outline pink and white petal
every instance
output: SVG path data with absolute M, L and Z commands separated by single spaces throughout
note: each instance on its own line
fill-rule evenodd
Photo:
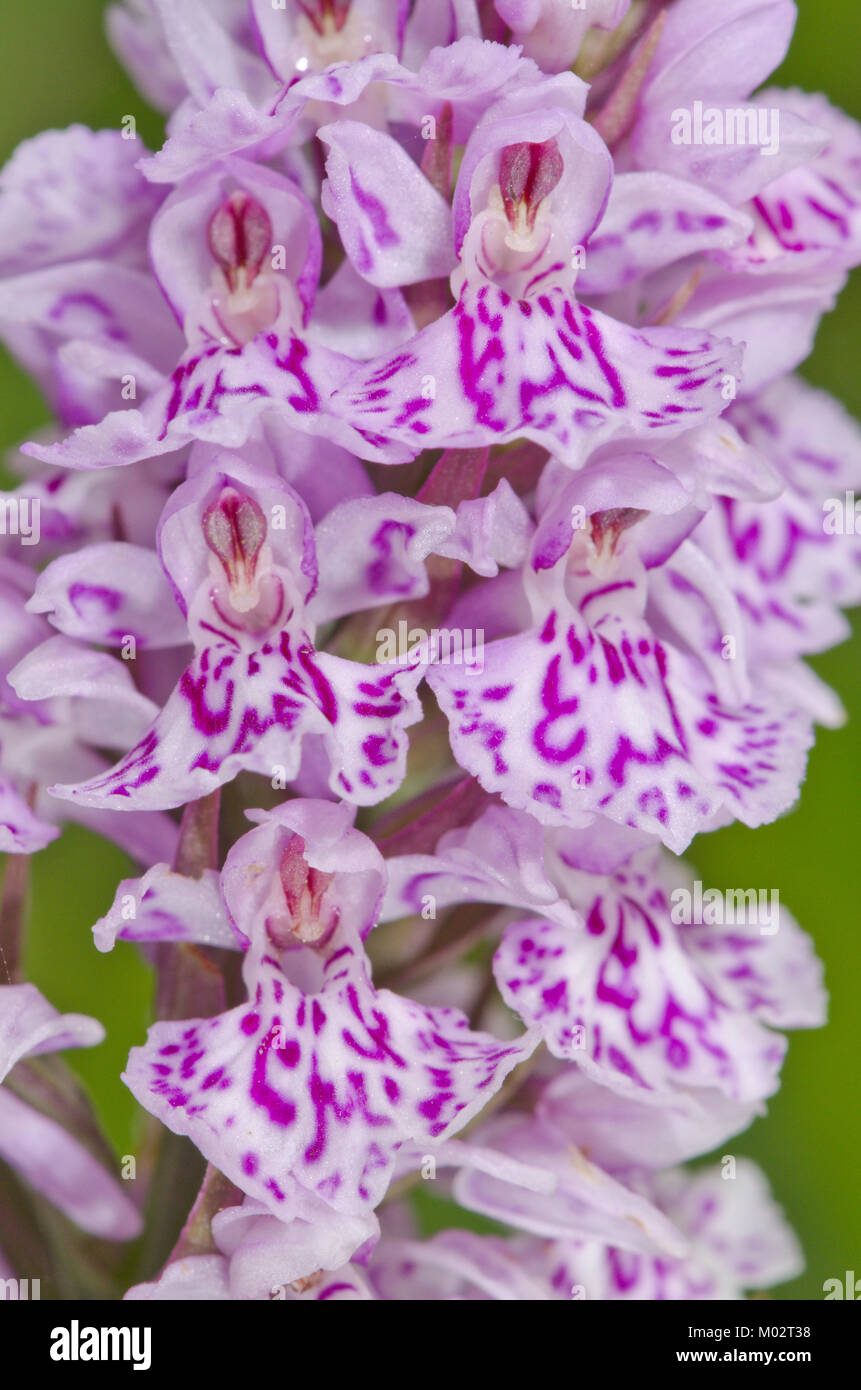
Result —
M 392 88 L 391 110 L 405 115 L 414 124 L 420 126 L 425 112 L 439 112 L 445 103 L 450 103 L 453 113 L 453 140 L 459 144 L 466 144 L 480 118 L 506 96 L 518 96 L 528 88 L 545 87 L 546 79 L 533 61 L 522 57 L 516 46 L 485 42 L 481 38 L 468 34 L 445 47 L 436 47 L 431 50 L 415 77 Z M 569 74 L 565 80 L 569 88 L 580 92 L 580 115 L 585 107 L 587 88 Z
M 668 98 L 681 90 L 700 90 L 706 95 L 720 89 L 727 100 L 746 97 L 767 78 L 785 57 L 795 23 L 795 7 L 791 0 L 727 0 L 719 9 L 703 12 L 697 0 L 680 0 L 667 19 L 643 94 L 655 97 L 665 93 Z
M 724 1301 L 741 1299 L 743 1294 L 729 1274 L 695 1246 L 685 1259 L 657 1258 L 590 1241 L 567 1240 L 539 1247 L 537 1243 L 522 1251 L 521 1257 L 565 1299 L 575 1296 L 595 1301 Z
M 93 934 L 96 948 L 104 953 L 112 949 L 117 939 L 139 942 L 184 941 L 230 949 L 239 949 L 240 941 L 230 925 L 221 895 L 219 877 L 215 870 L 205 870 L 197 880 L 172 871 L 167 864 L 159 863 L 152 866 L 141 878 L 122 880 L 118 886 L 112 906 L 94 925 Z
M 60 369 L 69 376 L 89 376 L 104 383 L 121 382 L 123 389 L 109 400 L 111 406 L 133 386 L 136 395 L 145 396 L 163 386 L 166 373 L 154 367 L 144 358 L 124 347 L 119 354 L 114 344 L 73 339 L 59 344 L 56 356 Z
M 210 672 L 213 650 L 206 648 L 187 671 L 146 735 L 114 768 L 77 783 L 58 783 L 49 788 L 52 795 L 75 806 L 88 807 L 102 812 L 167 810 L 201 798 L 236 775 L 249 764 L 249 756 L 239 749 L 253 749 L 261 729 L 261 712 L 237 694 L 237 682 L 226 677 L 221 662 Z M 267 693 L 270 710 L 279 696 Z M 285 714 L 287 699 L 279 702 L 279 710 Z M 270 715 L 269 728 L 276 720 Z
M 759 137 L 753 141 L 727 139 L 717 145 L 683 140 L 679 144 L 673 137 L 685 116 L 690 124 L 694 100 L 702 101 L 703 93 L 701 88 L 688 98 L 679 94 L 660 104 L 645 106 L 631 137 L 637 163 L 642 167 L 661 170 L 703 186 L 735 206 L 755 198 L 767 185 L 814 159 L 828 140 L 826 133 L 790 111 L 774 107 L 764 108 L 759 99 L 742 105 L 719 97 L 712 101 L 705 99 L 704 123 L 715 120 L 721 131 L 731 130 L 741 111 L 743 121 L 765 119 L 766 138 Z
M 329 398 L 354 366 L 351 360 L 293 335 L 281 337 L 263 333 L 238 352 L 228 351 L 223 361 L 205 356 L 196 363 L 193 356 L 173 376 L 173 393 L 164 421 L 168 436 L 197 437 L 234 447 L 244 443 L 255 420 L 269 407 L 296 430 L 329 439 L 357 456 L 382 462 L 403 460 L 403 453 L 386 446 L 378 447 L 371 435 L 330 414 Z M 223 397 L 228 403 L 224 408 L 220 403 Z
M 781 494 L 783 483 L 779 473 L 763 449 L 747 443 L 725 414 L 718 421 L 697 427 L 674 440 L 661 444 L 661 460 L 676 476 L 703 510 L 715 497 L 742 498 L 757 502 L 773 500 Z
M 274 560 L 284 574 L 295 603 L 305 603 L 315 587 L 317 579 L 311 520 L 301 498 L 273 467 L 273 456 L 257 437 L 248 449 L 238 453 L 198 445 L 192 450 L 188 480 L 173 490 L 159 521 L 157 544 L 161 561 L 184 611 L 202 610 L 205 623 L 212 616 L 200 594 L 211 583 L 212 552 L 207 544 L 201 522 L 203 511 L 225 485 L 239 488 L 252 496 L 265 516 L 273 518 L 265 536 Z M 277 434 L 273 436 L 279 448 L 288 446 L 290 434 Z M 211 626 L 198 627 L 199 640 L 210 641 Z
M 614 180 L 604 217 L 586 245 L 583 269 L 578 274 L 578 291 L 586 295 L 608 293 L 673 262 L 701 252 L 734 248 L 744 242 L 753 230 L 753 218 L 698 185 L 659 171 L 620 173 Z
M 511 567 L 520 565 L 525 560 L 533 530 L 533 523 L 525 506 L 504 477 L 487 497 L 463 500 L 458 506 L 455 531 L 451 540 L 442 546 L 438 553 L 463 561 L 477 573 L 487 578 L 496 577 L 500 566 Z
M 805 165 L 769 182 L 756 199 L 757 233 L 748 246 L 741 249 L 730 259 L 765 265 L 773 258 L 788 254 L 799 267 L 816 257 L 850 266 L 857 263 L 861 241 L 861 212 L 859 176 L 859 137 L 857 124 L 829 103 L 824 96 L 770 88 L 758 95 L 757 104 L 792 111 L 828 134 L 828 142 L 818 156 Z
M 575 932 L 547 921 L 529 920 L 508 926 L 494 960 L 494 974 L 505 1002 L 518 1012 L 527 1028 L 539 1028 L 550 1051 L 561 1059 L 577 1063 L 585 1074 L 602 1084 L 632 1093 L 640 1090 L 668 1093 L 675 1085 L 721 1089 L 738 1102 L 756 1101 L 775 1092 L 787 1043 L 741 1012 L 727 1006 L 683 951 L 671 924 L 657 921 L 644 904 L 620 895 L 596 898 L 585 927 Z
M 368 1213 L 385 1195 L 399 1148 L 412 1140 L 430 1144 L 448 1138 L 478 1113 L 507 1075 L 535 1047 L 532 1039 L 509 1044 L 470 1030 L 466 1017 L 451 1009 L 427 1009 L 390 993 L 372 991 L 351 946 L 344 946 L 328 959 L 322 991 L 311 997 L 291 986 L 268 955 L 249 974 L 254 1000 L 214 1019 L 154 1024 L 143 1047 L 132 1050 L 124 1080 L 140 1102 L 175 1132 L 187 1134 L 210 1161 L 281 1220 L 292 1220 L 308 1194 L 324 1199 L 337 1211 L 356 1216 Z
M 374 805 L 399 788 L 406 774 L 408 743 L 405 730 L 422 718 L 421 704 L 416 691 L 425 671 L 421 665 L 406 667 L 367 666 L 323 652 L 316 655 L 317 678 L 310 676 L 319 690 L 320 710 L 308 724 L 308 730 L 323 734 L 331 764 L 329 785 L 332 792 L 356 805 Z
M 582 870 L 589 874 L 611 874 L 627 862 L 634 853 L 657 844 L 657 837 L 610 821 L 599 815 L 591 818 L 591 823 L 580 829 L 558 829 L 550 832 L 547 839 L 547 853 L 554 881 L 565 884 L 566 869 Z
M 684 314 L 686 324 L 696 324 L 707 333 L 730 337 L 735 342 L 745 344 L 744 367 L 741 379 L 745 395 L 753 394 L 796 368 L 810 354 L 821 317 L 833 307 L 846 279 L 845 272 L 827 268 L 803 277 L 791 273 L 769 277 L 722 272 L 703 281 L 687 305 Z
M 294 652 L 286 630 L 276 646 L 270 641 L 255 653 L 242 654 L 226 648 L 207 648 L 197 655 L 147 734 L 111 772 L 78 786 L 56 785 L 52 795 L 91 807 L 138 810 L 168 809 L 202 797 L 246 769 L 289 782 L 298 773 L 303 737 L 322 734 L 331 762 L 330 784 L 334 792 L 357 804 L 374 804 L 400 785 L 405 769 L 407 742 L 404 731 L 422 715 L 415 689 L 422 676 L 422 668 L 405 669 L 365 666 L 326 654 L 317 654 L 305 639 Z
M 764 688 L 771 691 L 782 700 L 803 711 L 815 722 L 825 728 L 838 729 L 845 725 L 848 715 L 837 694 L 808 666 L 801 660 L 782 662 L 770 671 L 763 673 L 762 682 Z M 828 620 L 833 618 L 833 610 L 826 610 L 821 606 L 822 629 L 830 628 Z M 849 634 L 842 626 L 835 642 L 844 641 Z
M 162 27 L 150 0 L 131 0 L 131 5 L 117 3 L 109 5 L 106 14 L 106 31 L 108 40 L 117 58 L 130 74 L 135 84 L 157 110 L 168 113 L 175 109 L 186 96 L 186 88 L 180 72 L 166 44 Z
M 159 151 L 141 161 L 141 170 L 152 184 L 177 184 L 204 171 L 217 161 L 232 155 L 241 155 L 250 158 L 257 154 L 278 152 L 291 136 L 290 126 L 266 108 L 255 105 L 245 92 L 229 87 L 215 89 L 203 104 L 191 103 L 179 110 L 171 123 L 165 143 Z
M 760 1289 L 783 1283 L 799 1274 L 805 1265 L 798 1241 L 786 1222 L 783 1212 L 774 1200 L 767 1181 L 759 1168 L 749 1159 L 737 1158 L 734 1181 L 725 1181 L 716 1164 L 690 1175 L 680 1171 L 657 1175 L 653 1181 L 656 1196 L 670 1217 L 691 1233 L 697 1249 L 709 1263 L 721 1265 L 740 1289 Z
M 4 1079 L 15 1064 L 24 1057 L 76 1047 L 94 1046 L 104 1039 L 105 1029 L 94 1019 L 78 1014 L 60 1015 L 33 984 L 0 985 L 0 1082 Z
M 828 536 L 816 501 L 787 489 L 780 499 L 766 507 L 746 507 L 727 499 L 703 520 L 696 533 L 696 544 L 731 580 L 760 678 L 769 689 L 769 668 L 772 663 L 790 668 L 797 657 L 829 649 L 848 637 L 848 627 L 836 604 L 845 601 L 841 592 L 857 583 L 855 572 L 861 560 L 861 549 L 854 538 Z M 821 709 L 824 701 L 812 674 L 790 675 L 786 702 Z M 837 713 L 832 698 L 825 697 L 825 712 Z M 837 497 L 831 505 L 845 511 L 845 501 Z
M 701 690 L 694 694 L 679 686 L 678 713 L 682 725 L 693 729 L 692 738 L 697 737 L 695 761 L 705 780 L 717 787 L 721 798 L 714 815 L 731 815 L 752 828 L 772 822 L 796 802 L 806 773 L 807 756 L 815 734 L 808 714 L 785 703 L 783 696 L 773 696 L 766 686 L 755 694 L 753 701 L 739 710 L 722 708 L 714 695 Z
M 176 846 L 178 827 L 168 816 L 157 813 L 130 814 L 119 818 L 111 813 L 59 802 L 46 790 L 52 779 L 58 777 L 71 781 L 84 780 L 102 774 L 108 766 L 103 758 L 73 738 L 66 724 L 38 724 L 33 720 L 1 721 L 5 771 L 17 785 L 36 788 L 34 812 L 43 821 L 54 824 L 69 820 L 82 824 L 115 843 L 134 859 L 143 865 L 172 860 Z M 113 715 L 109 712 L 102 717 L 99 743 L 104 739 L 104 728 Z
M 453 1139 L 436 1147 L 433 1155 L 437 1167 L 476 1171 L 494 1176 L 505 1182 L 512 1183 L 538 1193 L 550 1194 L 556 1190 L 556 1179 L 545 1167 L 523 1162 L 497 1148 L 484 1147 L 457 1139 Z M 415 1172 L 424 1156 L 417 1151 L 411 1154 L 405 1149 L 401 1155 L 404 1165 L 403 1172 Z
M 711 687 L 721 702 L 731 708 L 742 706 L 752 698 L 753 657 L 749 659 L 745 624 L 727 572 L 714 563 L 692 540 L 684 540 L 666 562 L 652 571 L 649 586 L 650 621 L 663 635 L 684 651 L 698 656 L 707 673 Z M 726 636 L 733 638 L 732 659 L 727 659 Z
M 499 44 L 488 44 L 466 31 L 463 38 L 445 47 L 432 48 L 417 74 L 412 68 L 425 56 L 424 44 L 412 45 L 409 67 L 401 66 L 393 52 L 372 53 L 355 61 L 336 62 L 287 86 L 274 103 L 255 91 L 253 101 L 238 90 L 215 90 L 209 98 L 201 90 L 199 102 L 188 101 L 181 106 L 181 81 L 166 73 L 154 98 L 157 105 L 167 105 L 161 94 L 169 81 L 177 82 L 177 97 L 169 103 L 174 114 L 165 148 L 142 165 L 149 180 L 178 182 L 211 166 L 214 160 L 234 154 L 270 159 L 296 138 L 296 128 L 309 104 L 320 103 L 349 108 L 361 100 L 370 86 L 384 83 L 390 116 L 419 126 L 425 113 L 439 110 L 446 101 L 454 106 L 456 140 L 464 143 L 482 112 L 508 90 L 526 83 L 537 85 L 542 75 L 533 63 L 520 58 L 518 51 Z M 284 35 L 283 16 L 264 3 L 262 15 Z M 146 92 L 153 73 L 142 73 L 136 59 L 137 83 Z M 429 0 L 438 23 L 446 11 L 440 0 Z M 472 0 L 451 0 L 459 16 Z M 123 43 L 127 59 L 131 46 Z
M 136 166 L 145 152 L 140 141 L 119 130 L 92 131 L 80 124 L 61 130 L 48 130 L 20 144 L 4 167 L 0 184 L 0 273 L 5 279 L 61 260 L 65 262 L 93 258 L 115 259 L 129 265 L 146 266 L 146 238 L 150 221 L 161 200 L 161 192 L 148 185 Z
M 340 408 L 340 419 L 330 414 L 331 396 L 356 364 L 320 346 L 311 346 L 295 335 L 283 338 L 263 333 L 240 350 L 214 346 L 188 352 L 174 371 L 170 384 L 149 398 L 141 410 L 113 412 L 97 425 L 83 426 L 57 445 L 26 444 L 23 452 L 42 461 L 72 468 L 117 466 L 174 451 L 197 439 L 231 448 L 241 448 L 262 415 L 271 410 L 293 428 L 334 441 L 355 455 L 381 462 L 403 462 L 412 452 L 380 438 L 371 421 L 357 417 L 355 429 Z
M 27 611 L 47 614 L 54 627 L 67 636 L 106 646 L 119 645 L 132 635 L 140 649 L 176 646 L 188 643 L 187 626 L 155 550 L 122 542 L 94 543 L 52 562 L 38 577 Z
M 224 87 L 241 90 L 262 80 L 265 69 L 263 62 L 255 53 L 234 41 L 212 6 L 203 0 L 152 0 L 164 35 L 164 40 L 190 94 L 203 105 L 216 89 Z
M 445 49 L 464 37 L 481 40 L 482 30 L 476 0 L 415 0 L 405 27 L 402 54 L 403 63 L 410 69 L 417 70 L 430 53 L 438 49 Z
M 725 375 L 740 376 L 740 349 L 693 331 L 664 328 L 637 330 L 574 303 L 561 289 L 540 295 L 533 301 L 514 301 L 491 285 L 465 286 L 457 307 L 424 330 L 395 355 L 355 371 L 349 381 L 334 390 L 333 406 L 358 428 L 420 448 L 443 446 L 469 447 L 526 437 L 551 450 L 566 464 L 579 467 L 588 453 L 612 438 L 659 434 L 670 436 L 721 413 L 726 403 L 721 394 Z
M 588 89 L 585 83 L 570 71 L 550 77 L 542 76 L 537 86 L 527 81 L 492 106 L 470 135 L 459 171 L 453 201 L 455 244 L 459 255 L 466 252 L 465 240 L 474 218 L 486 209 L 499 180 L 499 160 L 502 150 L 525 139 L 538 143 L 553 140 L 562 158 L 562 175 L 552 194 L 553 217 L 564 230 L 563 257 L 568 260 L 567 249 L 585 243 L 603 214 L 612 181 L 613 165 L 610 153 L 596 130 L 582 119 Z M 565 266 L 554 266 L 557 273 Z
M 28 775 L 39 783 L 35 809 L 39 816 L 53 823 L 69 821 L 80 824 L 113 842 L 138 862 L 146 866 L 156 862 L 172 860 L 176 847 L 178 828 L 175 822 L 161 813 L 143 812 L 117 817 L 110 812 L 58 801 L 44 788 L 56 776 L 82 781 L 101 774 L 108 768 L 105 760 L 90 749 L 70 740 L 68 730 L 55 726 L 44 726 L 31 738 L 29 730 L 22 756 L 28 767 Z
M 29 854 L 36 853 L 57 838 L 60 832 L 56 827 L 41 819 L 20 795 L 13 784 L 0 776 L 0 852 L 11 854 Z
M 319 522 L 341 501 L 347 498 L 374 496 L 374 490 L 364 466 L 356 456 L 327 440 L 293 430 L 274 414 L 263 418 L 261 434 L 269 463 L 274 458 L 278 474 L 299 496 L 306 505 L 313 523 Z M 253 437 L 244 450 L 244 457 L 253 458 Z M 198 450 L 193 447 L 189 473 L 195 471 L 193 466 Z M 201 465 L 204 469 L 210 465 L 208 460 Z M 208 451 L 208 446 L 203 445 L 199 450 Z
M 599 1165 L 613 1173 L 644 1167 L 659 1169 L 705 1154 L 747 1129 L 757 1115 L 764 1113 L 764 1104 L 736 1102 L 717 1090 L 700 1089 L 688 1092 L 683 1089 L 652 1098 L 642 1092 L 624 1094 L 594 1081 L 577 1068 L 567 1067 L 545 1089 L 536 1108 L 539 1117 L 562 1132 L 570 1142 L 586 1150 Z
M 426 677 L 449 721 L 452 747 L 459 764 L 514 807 L 528 811 L 546 824 L 583 826 L 583 813 L 600 813 L 620 824 L 657 835 L 679 853 L 723 806 L 752 827 L 774 818 L 796 799 L 812 734 L 807 720 L 779 706 L 749 705 L 734 713 L 721 707 L 690 660 L 656 642 L 647 630 L 605 619 L 598 634 L 575 619 L 565 623 L 553 609 L 541 630 L 491 643 L 485 648 L 483 674 L 468 681 L 455 668 L 433 666 Z
M 275 321 L 279 325 L 285 317 L 304 322 L 310 316 L 321 271 L 322 249 L 321 236 L 314 210 L 299 187 L 281 173 L 240 157 L 223 160 L 203 174 L 183 182 L 168 198 L 154 219 L 150 239 L 150 251 L 154 273 L 178 322 L 185 326 L 190 344 L 217 332 L 210 315 L 202 307 L 211 301 L 214 258 L 206 233 L 211 217 L 237 185 L 262 204 L 272 227 L 273 249 L 279 249 L 279 273 L 273 276 L 273 285 L 285 289 L 292 309 L 287 313 L 283 294 L 278 295 L 282 313 Z
M 322 1271 L 333 1272 L 342 1269 L 359 1248 L 379 1237 L 379 1223 L 373 1214 L 354 1216 L 337 1213 L 325 1202 L 309 1195 L 298 1214 L 288 1223 L 274 1218 L 263 1204 L 247 1198 L 241 1206 L 229 1207 L 217 1213 L 212 1222 L 212 1233 L 219 1248 L 230 1260 L 229 1280 L 232 1297 L 236 1299 L 269 1299 L 285 1285 L 312 1279 Z
M 322 191 L 322 208 L 338 227 L 347 255 L 360 275 L 379 288 L 394 288 L 435 278 L 447 277 L 455 267 L 450 206 L 393 137 L 356 121 L 343 120 L 320 128 L 317 135 L 328 148 L 326 163 L 327 178 Z
M 668 16 L 640 98 L 640 107 L 630 142 L 640 168 L 662 168 L 713 188 L 732 203 L 740 203 L 788 167 L 803 160 L 805 143 L 810 127 L 790 111 L 781 112 L 779 149 L 773 157 L 761 158 L 759 146 L 675 144 L 671 138 L 675 113 L 684 108 L 690 111 L 695 98 L 708 108 L 737 109 L 785 57 L 795 20 L 795 7 L 791 0 L 733 0 L 705 17 L 695 0 L 683 0 Z
M 454 1196 L 462 1206 L 507 1224 L 549 1239 L 591 1237 L 632 1250 L 675 1256 L 683 1253 L 687 1245 L 682 1235 L 652 1204 L 602 1171 L 554 1129 L 533 1119 L 511 1115 L 492 1120 L 476 1134 L 482 1145 L 496 1147 L 525 1163 L 546 1168 L 557 1180 L 552 1194 L 535 1192 L 474 1169 L 463 1170 L 454 1180 Z
M 449 507 L 429 506 L 392 492 L 347 501 L 334 508 L 317 528 L 315 538 L 322 583 L 309 608 L 314 620 L 321 623 L 354 611 L 425 596 L 430 588 L 424 561 L 433 553 L 464 562 L 478 573 L 490 577 L 497 574 L 500 563 L 512 566 L 523 562 L 533 525 L 523 504 L 504 478 L 489 497 L 462 501 L 454 514 Z
M 581 923 L 581 917 L 561 897 L 545 871 L 544 830 L 534 817 L 507 807 L 492 806 L 467 828 L 448 832 L 438 841 L 435 853 L 395 856 L 387 860 L 388 884 L 381 920 L 390 920 L 420 912 L 425 898 L 431 895 L 438 909 L 474 900 L 531 909 L 575 930 Z
M 331 103 L 338 106 L 349 107 L 362 98 L 369 86 L 376 83 L 385 83 L 387 88 L 403 86 L 413 90 L 417 85 L 416 75 L 401 65 L 393 52 L 372 52 L 354 61 L 334 62 L 321 71 L 313 72 L 286 86 L 272 108 L 274 114 L 278 115 L 287 131 L 292 132 L 308 103 Z M 277 42 L 282 43 L 285 39 L 282 17 L 264 0 L 253 0 L 254 5 L 259 5 L 269 26 L 277 26 Z M 287 52 L 285 47 L 277 62 L 283 62 Z M 272 56 L 267 52 L 267 61 L 274 67 Z
M 530 563 L 535 572 L 551 569 L 569 551 L 572 541 L 572 521 L 577 507 L 583 519 L 601 511 L 634 506 L 650 515 L 641 518 L 636 531 L 637 552 L 646 568 L 661 566 L 700 517 L 700 513 L 691 507 L 692 494 L 664 464 L 646 452 L 625 444 L 612 444 L 598 450 L 586 466 L 575 473 L 552 459 L 543 471 L 536 494 L 536 507 L 539 517 Z
M 288 1301 L 372 1301 L 376 1298 L 364 1272 L 354 1265 L 350 1264 L 321 1278 L 316 1279 L 304 1286 L 300 1284 L 298 1290 L 285 1290 L 285 1296 Z
M 183 349 L 183 340 L 155 279 L 147 272 L 95 259 L 50 266 L 0 282 L 0 323 L 4 334 L 19 325 L 31 331 L 38 330 L 52 341 L 61 344 L 80 340 L 102 348 L 102 359 L 113 359 L 115 379 L 134 371 L 142 359 L 150 372 L 169 373 Z
M 348 500 L 335 507 L 315 530 L 315 542 L 322 583 L 308 609 L 316 622 L 323 623 L 356 611 L 424 596 L 430 587 L 424 562 L 430 554 L 445 554 L 457 527 L 453 510 L 440 506 L 433 507 L 395 493 L 385 493 L 372 497 Z
M 284 5 L 273 7 L 268 0 L 250 0 L 249 14 L 259 47 L 271 71 L 285 83 L 289 83 L 316 61 L 316 51 L 304 37 L 302 24 L 308 25 L 304 5 L 293 0 L 287 5 L 288 15 L 283 14 Z M 365 26 L 359 32 L 375 50 L 391 54 L 399 52 L 408 7 L 407 0 L 363 0 L 360 13 Z
M 384 1238 L 372 1258 L 369 1274 L 381 1297 L 391 1301 L 449 1301 L 481 1298 L 504 1301 L 544 1301 L 550 1297 L 545 1283 L 526 1269 L 510 1243 L 496 1237 L 482 1236 L 466 1229 L 442 1232 L 424 1241 Z
M 582 41 L 590 27 L 613 30 L 620 24 L 630 6 L 630 0 L 591 0 L 587 7 L 574 6 L 567 0 L 495 0 L 495 8 L 502 20 L 512 29 L 514 41 L 522 44 L 525 52 L 549 72 L 563 71 L 572 66 L 577 57 Z
M 124 1294 L 124 1301 L 230 1301 L 232 1296 L 229 1290 L 228 1273 L 228 1261 L 219 1254 L 186 1257 L 169 1263 L 156 1281 L 133 1286 Z
M 40 1193 L 84 1231 L 103 1239 L 119 1241 L 130 1240 L 140 1233 L 142 1223 L 140 1214 L 118 1181 L 74 1138 L 60 1125 L 23 1102 L 8 1089 L 0 1090 L 0 1156 L 22 1176 L 27 1184 Z
M 823 967 L 815 952 L 813 941 L 796 923 L 785 907 L 772 903 L 769 923 L 742 921 L 737 927 L 713 925 L 681 927 L 687 951 L 716 981 L 722 999 L 740 1013 L 754 1016 L 775 1027 L 790 1028 L 820 1027 L 826 1022 L 827 996 L 823 984 Z M 761 907 L 750 914 L 756 919 Z
M 57 635 L 40 644 L 9 673 L 8 680 L 21 699 L 36 702 L 53 699 L 70 701 L 64 711 L 58 714 L 58 723 L 65 723 L 72 736 L 96 746 L 124 746 L 140 738 L 158 713 L 158 707 L 137 689 L 128 664 L 107 653 L 86 647 L 69 637 Z
M 826 514 L 848 493 L 861 492 L 861 430 L 839 401 L 795 376 L 776 382 L 760 396 L 733 406 L 733 418 L 745 439 L 771 457 L 787 485 L 779 508 L 760 509 L 756 513 L 727 509 L 728 529 L 732 540 L 734 565 L 753 564 L 768 587 L 790 580 L 793 594 L 810 600 L 825 595 L 846 607 L 861 600 L 861 533 L 829 536 L 822 525 Z

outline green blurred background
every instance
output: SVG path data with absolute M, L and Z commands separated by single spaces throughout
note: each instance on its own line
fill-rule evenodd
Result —
M 861 784 L 861 684 L 858 679 L 861 635 L 814 663 L 820 674 L 839 692 L 855 725 L 837 733 L 820 731 L 800 805 L 781 822 L 754 832 L 739 826 L 697 841 L 687 856 L 713 886 L 772 886 L 814 938 L 825 961 L 832 1001 L 827 1029 L 793 1035 L 782 1087 L 766 1118 L 724 1149 L 760 1160 L 806 1249 L 807 1272 L 778 1293 L 794 1299 L 822 1298 L 824 1280 L 854 1268 L 861 1275 L 861 1213 L 858 1013 L 861 1006 L 861 951 L 858 938 L 858 789 Z M 37 858 L 26 969 L 58 1008 L 96 1014 L 109 1030 L 106 1042 L 94 1050 L 66 1054 L 88 1085 L 117 1154 L 133 1153 L 137 1128 L 136 1106 L 118 1078 L 130 1046 L 142 1040 L 149 1018 L 151 978 L 132 947 L 121 944 L 107 957 L 94 950 L 89 929 L 112 901 L 116 882 L 131 869 L 118 850 L 73 827 Z M 1 73 L 0 162 L 25 138 L 47 128 L 83 123 L 93 127 L 118 127 L 126 114 L 134 114 L 140 135 L 153 148 L 161 141 L 161 121 L 144 105 L 110 53 L 102 33 L 103 0 L 3 0 Z M 793 50 L 775 82 L 824 92 L 839 106 L 859 118 L 858 54 L 861 49 L 861 7 L 856 0 L 801 0 Z M 855 276 L 835 312 L 824 321 L 804 375 L 835 393 L 861 418 L 861 383 L 856 346 L 861 304 L 861 277 Z M 4 356 L 0 378 L 0 446 L 13 445 L 48 418 L 43 404 L 32 384 Z

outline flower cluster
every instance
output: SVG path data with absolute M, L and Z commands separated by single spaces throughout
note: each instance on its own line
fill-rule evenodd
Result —
M 146 1158 L 156 1199 L 166 1130 L 188 1138 L 208 1163 L 199 1196 L 165 1264 L 142 1269 L 129 1299 L 734 1299 L 794 1276 L 800 1252 L 758 1169 L 741 1158 L 683 1167 L 744 1130 L 778 1088 L 787 1030 L 824 1022 L 822 973 L 808 938 L 782 907 L 763 925 L 739 903 L 685 912 L 700 890 L 682 856 L 696 835 L 736 822 L 770 823 L 796 802 L 816 724 L 839 725 L 842 708 L 803 660 L 846 636 L 841 607 L 861 601 L 861 526 L 833 511 L 861 487 L 861 434 L 836 402 L 793 375 L 861 249 L 861 131 L 822 97 L 760 87 L 784 56 L 795 18 L 793 0 L 231 0 L 124 0 L 108 12 L 111 41 L 150 102 L 168 115 L 164 147 L 148 154 L 131 130 L 48 132 L 22 145 L 1 175 L 0 336 L 51 401 L 57 426 L 20 448 L 0 549 L 0 848 L 29 857 L 75 820 L 116 842 L 140 864 L 93 931 L 99 951 L 133 940 L 158 970 L 158 1016 L 122 1078 L 158 1126 Z M 26 1062 L 2 1093 L 0 1155 L 88 1232 L 115 1242 L 136 1235 L 140 1215 L 110 1171 L 41 1107 L 28 1108 Z M 15 974 L 0 990 L 0 1063 L 4 1075 L 27 1054 L 98 1041 L 100 1024 L 55 1010 Z M 462 1224 L 424 1237 L 413 1196 L 425 1185 L 456 1203 Z

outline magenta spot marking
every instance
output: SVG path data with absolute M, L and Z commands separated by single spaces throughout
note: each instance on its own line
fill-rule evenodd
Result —
M 390 225 L 385 207 L 379 199 L 361 186 L 354 171 L 351 167 L 350 172 L 351 188 L 357 203 L 368 218 L 375 241 L 380 248 L 385 248 L 400 245 L 401 238 Z

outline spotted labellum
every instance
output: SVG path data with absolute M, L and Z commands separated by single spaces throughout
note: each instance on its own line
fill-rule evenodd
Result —
M 822 1026 L 828 1002 L 814 943 L 771 888 L 718 890 L 697 878 L 698 837 L 735 823 L 757 829 L 792 810 L 818 727 L 842 723 L 841 702 L 806 662 L 847 637 L 844 609 L 861 601 L 861 432 L 836 400 L 797 377 L 821 318 L 861 256 L 861 132 L 823 97 L 763 87 L 789 46 L 793 0 L 588 0 L 119 0 L 107 10 L 112 48 L 167 124 L 163 147 L 149 152 L 132 133 L 74 127 L 25 140 L 0 176 L 0 338 L 50 402 L 55 420 L 10 457 L 0 542 L 0 848 L 8 856 L 0 908 L 0 1275 L 43 1279 L 43 1295 L 162 1300 L 737 1300 L 780 1285 L 802 1271 L 802 1251 L 762 1172 L 731 1147 L 779 1090 L 789 1031 Z M 139 1028 L 121 1076 L 144 1123 L 131 1171 L 118 1178 L 89 1099 L 60 1053 L 99 1042 L 103 1024 L 28 983 L 27 873 L 72 822 L 114 843 L 132 862 L 92 932 L 121 974 L 135 952 L 156 978 L 149 1028 Z

